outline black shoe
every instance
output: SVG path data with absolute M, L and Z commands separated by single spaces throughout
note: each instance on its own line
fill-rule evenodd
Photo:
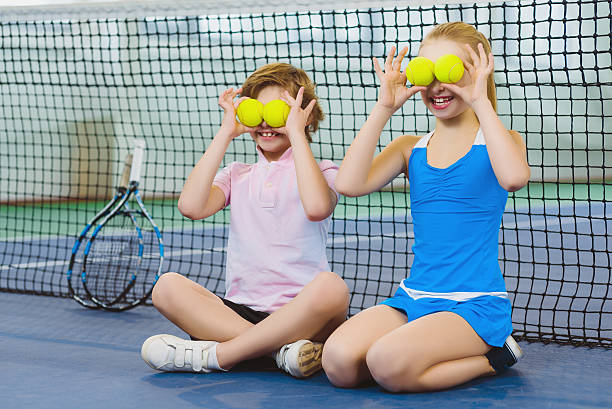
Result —
M 495 371 L 497 373 L 503 372 L 521 359 L 523 355 L 522 350 L 512 336 L 509 336 L 502 347 L 493 347 L 489 352 L 485 354 L 491 366 Z

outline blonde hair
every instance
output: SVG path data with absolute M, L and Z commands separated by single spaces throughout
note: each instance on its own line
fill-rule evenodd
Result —
M 445 39 L 453 41 L 460 44 L 467 44 L 478 53 L 478 44 L 482 44 L 486 55 L 491 54 L 491 46 L 487 38 L 480 32 L 475 29 L 472 25 L 462 22 L 451 22 L 435 26 L 432 31 L 427 34 L 421 44 L 421 48 L 427 42 L 438 39 Z M 495 111 L 497 111 L 497 104 L 496 89 L 494 79 L 494 74 L 492 71 L 487 80 L 487 95 Z M 468 54 L 468 62 L 472 62 Z
M 324 118 L 324 114 L 319 104 L 317 96 L 315 92 L 315 85 L 305 71 L 292 65 L 285 63 L 270 63 L 259 68 L 248 77 L 242 86 L 242 91 L 241 95 L 253 98 L 257 98 L 258 94 L 265 88 L 269 86 L 278 86 L 286 90 L 294 97 L 298 94 L 300 87 L 304 87 L 302 106 L 303 109 L 309 104 L 311 100 L 316 99 L 317 101 L 310 115 L 310 123 L 305 130 L 307 141 L 312 142 L 311 133 L 314 133 L 319 127 L 320 121 Z

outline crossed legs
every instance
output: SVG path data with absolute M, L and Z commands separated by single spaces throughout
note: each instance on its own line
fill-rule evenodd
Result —
M 323 342 L 345 320 L 349 302 L 349 291 L 343 280 L 332 272 L 322 272 L 317 275 L 295 298 L 259 323 L 255 325 L 245 320 L 223 303 L 221 299 L 203 287 L 179 274 L 169 273 L 162 275 L 154 288 L 152 296 L 155 307 L 169 320 L 195 338 L 220 342 L 216 348 L 218 363 L 222 368 L 228 369 L 245 360 L 272 354 L 284 345 L 302 339 L 306 339 Z

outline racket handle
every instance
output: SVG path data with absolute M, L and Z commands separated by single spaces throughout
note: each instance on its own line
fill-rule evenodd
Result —
M 141 173 L 141 168 L 143 160 L 144 155 L 145 143 L 144 139 L 134 139 L 134 151 L 130 177 L 130 182 L 139 182 Z
M 124 162 L 124 167 L 119 186 L 123 188 L 128 188 L 130 174 L 131 170 L 132 162 L 132 154 L 127 154 L 125 159 Z

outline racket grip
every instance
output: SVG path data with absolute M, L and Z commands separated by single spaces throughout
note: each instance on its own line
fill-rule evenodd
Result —
M 129 179 L 131 170 L 132 160 L 132 154 L 127 154 L 124 161 L 124 167 L 119 186 L 127 189 L 129 183 Z
M 130 177 L 130 182 L 139 182 L 141 173 L 141 169 L 144 155 L 145 143 L 144 139 L 134 139 L 134 151 Z

